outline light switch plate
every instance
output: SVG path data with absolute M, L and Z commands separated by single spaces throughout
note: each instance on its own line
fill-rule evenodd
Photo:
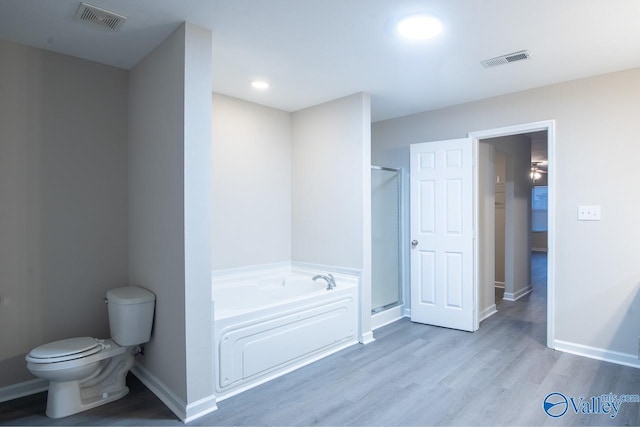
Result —
M 601 206 L 578 206 L 578 221 L 600 221 L 601 217 Z

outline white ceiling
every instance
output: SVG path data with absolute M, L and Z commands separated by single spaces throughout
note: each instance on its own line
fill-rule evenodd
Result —
M 214 91 L 288 111 L 297 110 L 360 91 L 370 92 L 372 99 L 372 119 L 376 121 L 569 80 L 621 70 L 640 67 L 640 0 L 251 0 L 87 0 L 92 4 L 125 15 L 129 18 L 118 33 L 110 33 L 73 20 L 80 0 L 0 0 L 0 38 L 14 41 L 127 69 L 134 65 L 185 20 L 213 30 L 213 83 Z M 441 18 L 445 31 L 436 39 L 420 43 L 401 40 L 394 35 L 393 27 L 399 18 L 415 12 L 426 12 Z M 530 50 L 531 60 L 485 69 L 480 64 L 481 60 L 524 49 Z M 253 78 L 264 78 L 272 83 L 272 89 L 260 93 L 248 85 Z

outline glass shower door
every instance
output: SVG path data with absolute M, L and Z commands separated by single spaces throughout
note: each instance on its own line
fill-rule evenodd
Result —
M 402 303 L 401 262 L 400 255 L 400 198 L 401 182 L 400 170 L 376 166 L 372 166 L 371 174 L 372 182 L 372 313 L 376 313 L 398 305 Z

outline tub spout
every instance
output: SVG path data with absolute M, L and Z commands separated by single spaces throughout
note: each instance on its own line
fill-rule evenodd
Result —
M 335 277 L 331 274 L 327 274 L 329 275 L 317 275 L 312 278 L 312 280 L 316 281 L 318 279 L 322 279 L 326 281 L 327 283 L 327 290 L 331 290 L 335 288 L 336 286 Z

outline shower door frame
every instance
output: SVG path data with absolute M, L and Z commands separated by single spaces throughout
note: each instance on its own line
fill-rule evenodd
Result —
M 402 307 L 402 316 L 406 316 L 406 299 L 407 293 L 406 284 L 407 271 L 406 256 L 407 256 L 405 244 L 407 238 L 406 234 L 408 231 L 406 224 L 405 193 L 405 179 L 404 168 L 394 168 L 375 165 L 371 165 L 371 170 L 379 170 L 397 173 L 398 190 L 398 285 L 399 293 L 397 302 L 380 307 L 371 308 L 371 315 L 379 314 L 396 307 Z M 372 278 L 372 287 L 373 285 L 373 276 Z

